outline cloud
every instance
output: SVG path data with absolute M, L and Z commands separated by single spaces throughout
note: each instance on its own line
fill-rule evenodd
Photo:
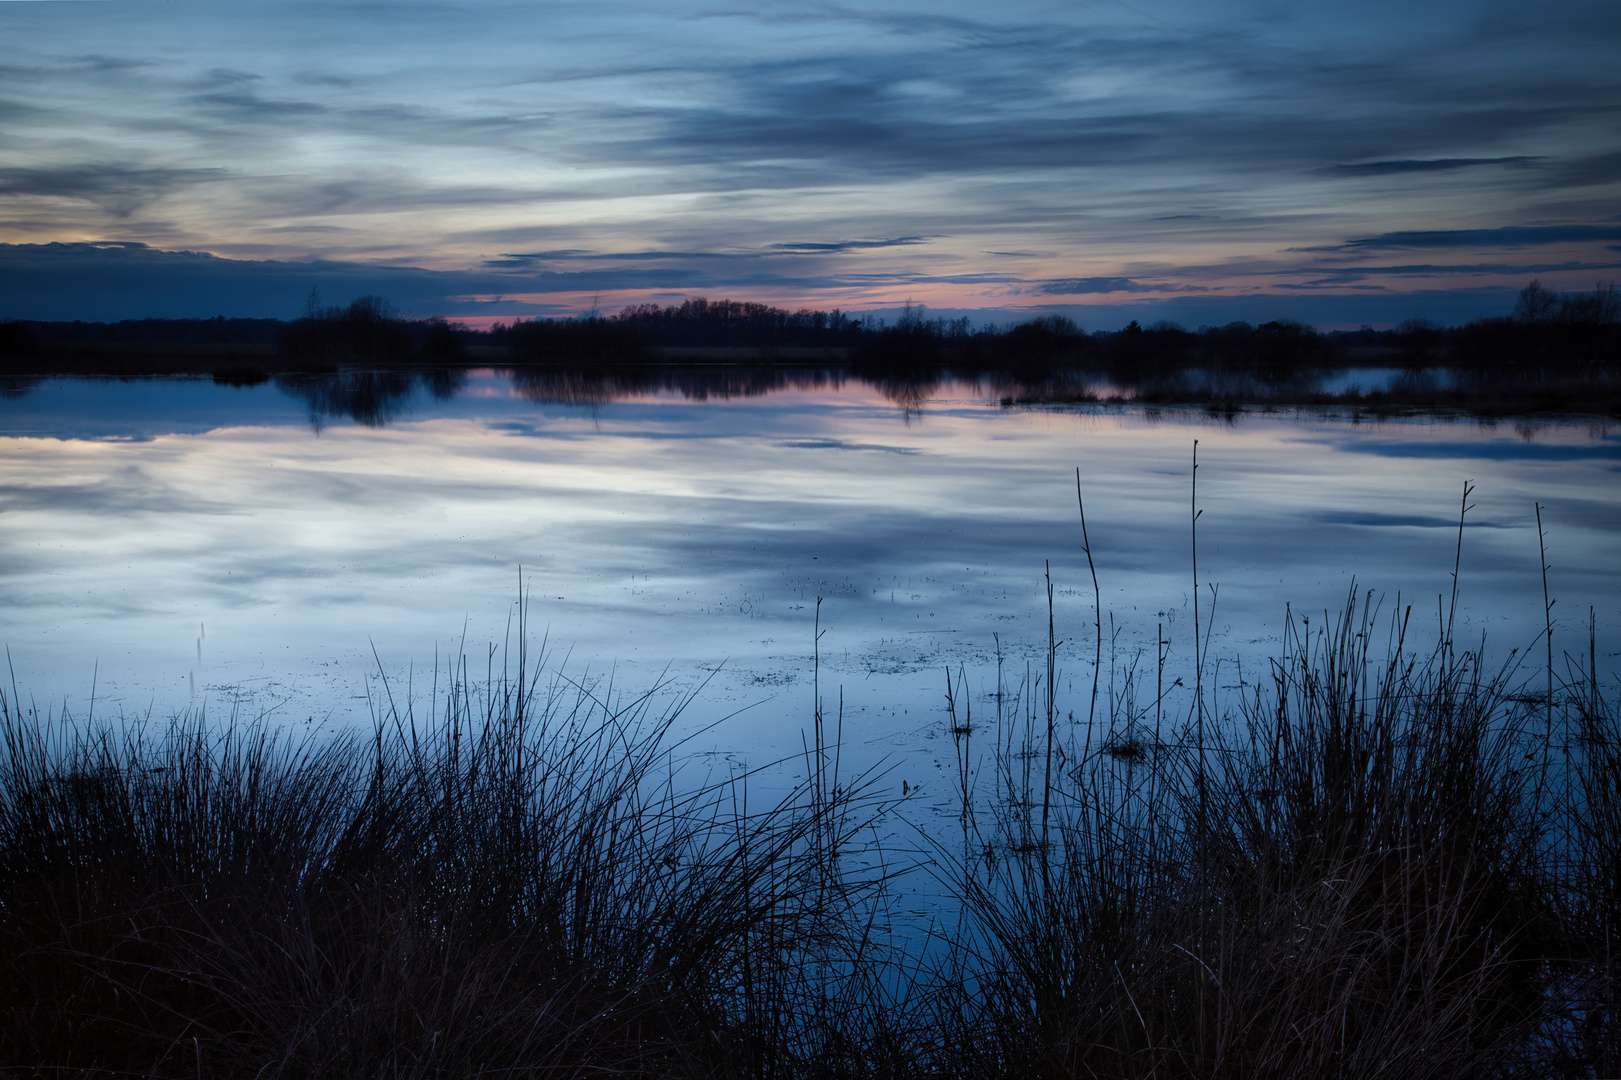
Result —
M 1275 271 L 1280 274 L 1324 275 L 1298 285 L 1280 284 L 1284 288 L 1315 287 L 1336 287 L 1378 276 L 1419 277 L 1453 277 L 1462 275 L 1477 276 L 1482 275 L 1520 277 L 1553 273 L 1621 270 L 1621 262 L 1589 262 L 1568 260 L 1560 263 L 1522 263 L 1416 264 L 1352 267 L 1309 267 L 1291 271 Z
M 1570 188 L 1582 188 L 1595 185 L 1614 186 L 1621 173 L 1621 149 L 1601 153 L 1586 155 L 1564 162 L 1551 179 L 1552 186 Z
M 1173 23 L 1117 12 L 1076 17 L 1024 4 L 917 14 L 837 8 L 557 10 L 542 15 L 428 2 L 381 20 L 348 8 L 200 13 L 187 58 L 154 63 L 166 44 L 138 16 L 115 13 L 75 48 L 104 58 L 92 66 L 43 31 L 22 38 L 0 92 L 43 113 L 3 121 L 34 141 L 25 168 L 60 168 L 68 151 L 171 169 L 167 193 L 210 181 L 196 170 L 230 166 L 235 182 L 200 199 L 169 199 L 148 223 L 199 246 L 262 244 L 282 257 L 396 250 L 403 259 L 487 258 L 479 239 L 547 218 L 569 222 L 517 252 L 618 249 L 627 263 L 661 249 L 716 262 L 764 253 L 877 255 L 935 251 L 927 236 L 973 236 L 976 250 L 1057 249 L 1059 259 L 1099 240 L 1145 252 L 1179 237 L 1293 241 L 1332 183 L 1337 213 L 1373 225 L 1402 198 L 1385 191 L 1378 206 L 1347 205 L 1338 177 L 1444 173 L 1459 182 L 1458 205 L 1484 198 L 1467 185 L 1509 183 L 1493 165 L 1518 166 L 1514 182 L 1557 192 L 1565 182 L 1602 182 L 1603 152 L 1580 132 L 1605 92 L 1603 68 L 1570 61 L 1551 69 L 1539 51 L 1572 31 L 1540 26 L 1485 41 L 1474 26 L 1437 17 L 1460 49 L 1441 53 L 1413 27 L 1380 42 L 1314 32 L 1314 15 L 1257 21 L 1233 4 Z M 292 240 L 297 225 L 341 216 L 350 236 Z M 1544 149 L 1549 132 L 1562 132 L 1559 156 Z M 1132 276 L 1126 262 L 1097 276 Z
M 600 266 L 564 259 L 560 269 L 521 262 L 467 270 L 440 270 L 328 260 L 241 260 L 188 251 L 163 251 L 136 242 L 0 245 L 0 318 L 115 320 L 146 317 L 205 317 L 215 315 L 291 318 L 302 311 L 310 288 L 319 288 L 328 302 L 341 303 L 366 292 L 386 295 L 411 316 L 523 316 L 572 312 L 580 295 L 617 294 L 673 301 L 685 296 L 748 298 L 760 296 L 834 297 L 824 305 L 851 307 L 836 290 L 904 295 L 933 286 L 995 287 L 989 303 L 954 310 L 983 320 L 1008 321 L 1060 310 L 1096 328 L 1143 318 L 1165 318 L 1196 324 L 1286 317 L 1323 325 L 1389 322 L 1420 316 L 1442 321 L 1459 321 L 1509 310 L 1517 286 L 1428 290 L 1376 300 L 1369 296 L 1322 294 L 1321 289 L 1357 290 L 1356 277 L 1369 271 L 1423 277 L 1429 266 L 1319 270 L 1314 282 L 1279 289 L 1224 296 L 1203 285 L 1143 282 L 1128 276 L 1035 280 L 1008 273 L 932 273 L 901 268 L 890 272 L 838 268 L 842 254 L 784 254 L 734 261 L 672 259 L 663 265 L 613 262 Z M 1135 299 L 1118 304 L 1023 305 L 1019 298 L 1104 295 L 1131 294 Z
M 1112 303 L 1049 303 L 975 312 L 979 318 L 1001 322 L 1023 321 L 1043 314 L 1064 314 L 1089 330 L 1114 330 L 1135 319 L 1144 325 L 1162 319 L 1189 327 L 1220 325 L 1240 320 L 1256 324 L 1281 318 L 1321 327 L 1391 326 L 1410 318 L 1426 318 L 1444 325 L 1455 325 L 1480 317 L 1506 315 L 1511 311 L 1518 287 L 1505 285 L 1473 288 L 1368 291 L 1355 289 L 1259 291 L 1237 295 L 1148 295 Z
M 1540 226 L 1505 226 L 1496 228 L 1392 232 L 1355 240 L 1330 248 L 1292 250 L 1383 250 L 1407 248 L 1519 248 L 1559 244 L 1621 240 L 1621 226 L 1573 224 Z
M 779 243 L 770 245 L 772 250 L 777 251 L 800 253 L 831 253 L 847 251 L 901 247 L 927 243 L 927 238 L 914 236 L 879 240 L 852 240 L 829 243 L 800 242 L 794 243 Z
M 868 451 L 910 456 L 922 453 L 919 448 L 873 443 L 854 442 L 833 438 L 816 438 L 784 441 L 775 445 L 787 448 L 808 449 L 828 449 L 852 451 Z
M 16 167 L 0 168 L 0 199 L 25 197 L 80 200 L 96 204 L 115 216 L 126 217 L 142 207 L 177 190 L 200 183 L 216 182 L 230 175 L 224 168 L 165 168 L 106 163 L 102 164 L 75 164 L 41 168 Z
M 1003 274 L 930 274 L 918 271 L 829 273 L 809 262 L 814 257 L 777 254 L 773 260 L 790 264 L 790 271 L 745 262 L 716 268 L 700 253 L 655 253 L 641 265 L 609 260 L 610 265 L 551 270 L 519 258 L 476 270 L 440 270 L 325 260 L 291 261 L 227 259 L 201 252 L 157 250 L 140 243 L 0 245 L 0 317 L 107 320 L 147 317 L 205 317 L 217 314 L 284 318 L 298 315 L 312 286 L 321 289 L 328 301 L 342 302 L 362 293 L 382 293 L 412 316 L 494 314 L 515 316 L 551 311 L 541 296 L 677 289 L 687 294 L 748 295 L 764 289 L 809 295 L 828 289 L 1020 283 L 1016 276 Z
M 1614 50 L 1621 20 L 1597 6 L 1528 21 L 1504 9 L 1335 13 L 1320 5 L 1264 11 L 1252 0 L 1226 0 L 1164 20 L 1120 5 L 1082 10 L 1019 0 L 989 8 L 948 0 L 929 12 L 775 3 L 743 10 L 672 4 L 528 7 L 422 0 L 381 17 L 363 6 L 221 6 L 173 0 L 188 24 L 188 49 L 174 53 L 171 33 L 137 5 L 112 5 L 95 24 L 17 23 L 0 76 L 0 129 L 8 150 L 0 187 L 0 239 L 105 237 L 229 253 L 303 269 L 252 272 L 260 277 L 359 280 L 324 264 L 367 259 L 373 281 L 433 282 L 440 297 L 630 290 L 749 294 L 817 305 L 824 290 L 862 291 L 834 303 L 893 303 L 922 286 L 956 289 L 955 302 L 994 304 L 1021 297 L 1175 296 L 1252 279 L 1267 291 L 1372 288 L 1343 264 L 1386 251 L 1621 242 L 1621 234 L 1549 233 L 1549 222 L 1603 222 L 1621 193 L 1613 140 Z M 1503 274 L 1527 265 L 1601 264 L 1599 252 L 1560 252 L 1556 258 L 1504 261 Z M 1409 290 L 1427 259 L 1363 274 Z M 412 265 L 434 265 L 453 277 L 416 278 Z M 507 314 L 530 309 L 515 301 L 488 300 Z
M 926 242 L 918 238 L 903 238 L 895 240 L 871 241 L 849 241 L 837 243 L 794 243 L 770 244 L 763 250 L 718 251 L 668 250 L 647 250 L 623 252 L 602 252 L 583 249 L 565 249 L 528 253 L 505 253 L 495 259 L 487 260 L 482 265 L 494 269 L 516 269 L 563 262 L 597 262 L 614 263 L 637 262 L 663 262 L 687 260 L 758 260 L 808 255 L 828 255 L 852 251 L 899 247 Z
M 311 287 L 318 287 L 335 301 L 370 292 L 383 293 L 419 315 L 434 314 L 446 300 L 447 286 L 491 285 L 490 277 L 447 274 L 407 267 L 378 267 L 327 261 L 295 262 L 231 260 L 191 251 L 162 251 L 139 244 L 56 243 L 40 245 L 0 245 L 0 294 L 6 307 L 0 317 L 106 320 L 147 317 L 202 317 L 217 314 L 266 317 L 294 317 Z
M 1424 172 L 1451 171 L 1479 166 L 1500 165 L 1529 166 L 1538 164 L 1546 160 L 1540 156 L 1521 156 L 1482 158 L 1403 159 L 1330 166 L 1322 171 L 1334 174 L 1349 176 L 1375 176 Z
M 1183 284 L 1142 283 L 1128 277 L 1090 277 L 1052 280 L 1039 283 L 1034 291 L 1047 295 L 1069 295 L 1122 292 L 1140 293 L 1171 292 L 1209 292 L 1206 287 Z

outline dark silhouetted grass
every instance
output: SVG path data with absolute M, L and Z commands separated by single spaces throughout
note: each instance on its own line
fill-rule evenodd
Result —
M 1414 659 L 1395 641 L 1385 657 L 1370 658 L 1371 613 L 1367 608 L 1308 636 L 1297 629 L 1262 686 L 1251 686 L 1201 754 L 1190 727 L 1161 741 L 1130 717 L 1091 746 L 1075 746 L 1054 801 L 1063 807 L 1047 848 L 1019 840 L 1034 835 L 1020 799 L 1003 796 L 993 830 L 975 840 L 976 860 L 957 869 L 973 931 L 952 944 L 973 954 L 949 1017 L 961 1020 L 950 1056 L 971 1058 L 970 1072 L 1064 1076 L 1447 1076 L 1548 1073 L 1549 1047 L 1540 1041 L 1562 932 L 1529 721 L 1541 716 L 1509 697 L 1511 671 L 1483 672 L 1475 654 Z
M 1096 726 L 1075 722 L 1051 694 L 1056 667 L 995 688 L 995 715 L 974 717 L 963 679 L 948 679 L 949 733 L 958 748 L 961 814 L 926 844 L 941 906 L 923 945 L 886 936 L 885 881 L 906 862 L 861 840 L 880 807 L 836 774 L 836 727 L 819 713 L 804 785 L 764 802 L 760 776 L 699 776 L 670 735 L 676 716 L 557 679 L 541 685 L 532 666 L 480 686 L 460 674 L 431 724 L 391 708 L 369 737 L 293 740 L 253 723 L 108 724 L 45 719 L 9 695 L 0 708 L 0 1063 L 21 1075 L 283 1076 L 1422 1077 L 1600 1077 L 1617 1075 L 1621 1022 L 1616 1011 L 1621 865 L 1621 726 L 1588 658 L 1545 692 L 1546 676 L 1446 645 L 1416 654 L 1407 641 L 1407 617 L 1355 597 L 1330 625 L 1292 621 L 1277 656 L 1245 678 L 1143 676 L 1133 664 L 1102 685 Z M 1166 693 L 1206 692 L 1202 742 L 1189 707 L 1172 720 Z M 880 869 L 852 872 L 853 851 Z
M 370 738 L 291 741 L 259 725 L 184 719 L 159 728 L 48 721 L 5 700 L 0 846 L 0 1064 L 51 1074 L 233 1076 L 699 1075 L 767 1071 L 771 1061 L 809 1056 L 816 1024 L 839 999 L 824 977 L 846 958 L 859 891 L 826 854 L 851 844 L 853 797 L 848 791 L 795 792 L 768 806 L 750 802 L 742 777 L 684 779 L 666 742 L 675 713 L 655 717 L 646 698 L 624 705 L 560 683 L 541 690 L 521 676 L 478 693 L 460 681 L 431 726 L 392 713 Z

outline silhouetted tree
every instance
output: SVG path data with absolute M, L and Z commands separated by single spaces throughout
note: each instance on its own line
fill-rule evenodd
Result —
M 420 325 L 419 350 L 424 357 L 439 361 L 459 360 L 466 355 L 465 331 L 441 318 L 433 318 Z
M 1404 365 L 1418 365 L 1435 359 L 1439 354 L 1443 339 L 1440 329 L 1426 319 L 1416 318 L 1403 321 L 1390 335 L 1391 342 L 1400 348 Z
M 525 360 L 544 363 L 575 362 L 599 363 L 633 361 L 645 357 L 647 341 L 635 325 L 593 315 L 586 318 L 564 319 L 539 319 L 510 326 L 506 332 L 506 339 L 517 354 Z
M 1613 364 L 1621 360 L 1621 304 L 1613 284 L 1599 283 L 1591 293 L 1560 293 L 1546 289 L 1535 279 L 1519 292 L 1512 317 L 1477 320 L 1451 333 L 1452 355 L 1459 363 L 1480 369 L 1496 369 L 1561 366 L 1572 364 Z
M 366 360 L 375 361 L 408 359 L 414 351 L 411 333 L 404 321 L 397 318 L 392 304 L 383 297 L 370 294 L 357 297 L 346 308 L 321 306 L 318 291 L 311 290 L 305 316 L 286 327 L 278 339 L 279 350 L 286 355 L 333 360 Z
M 1086 343 L 1086 334 L 1070 319 L 1060 315 L 1048 315 L 1016 325 L 1001 333 L 999 353 L 1011 359 L 1032 358 L 1050 359 L 1059 355 L 1072 355 L 1078 353 Z
M 857 343 L 867 325 L 861 320 L 850 318 L 837 308 L 830 312 L 801 309 L 793 312 L 759 303 L 695 298 L 665 308 L 652 303 L 626 307 L 611 321 L 639 332 L 650 345 L 687 347 L 847 347 Z
M 1159 321 L 1145 329 L 1135 319 L 1121 330 L 1111 335 L 1099 335 L 1111 371 L 1118 375 L 1129 375 L 1146 368 L 1162 368 L 1186 362 L 1194 345 L 1195 337 L 1174 323 Z
M 31 355 L 38 352 L 41 344 L 38 333 L 28 323 L 12 320 L 0 322 L 0 357 Z
M 964 317 L 953 320 L 927 317 L 926 306 L 908 303 L 895 323 L 879 327 L 875 333 L 869 331 L 854 360 L 862 366 L 902 370 L 912 370 L 942 365 L 948 358 L 948 352 L 960 359 L 973 338 L 971 319 Z
M 1519 293 L 1514 310 L 1514 317 L 1524 323 L 1536 324 L 1552 318 L 1560 306 L 1558 294 L 1544 288 L 1538 279 L 1533 279 Z

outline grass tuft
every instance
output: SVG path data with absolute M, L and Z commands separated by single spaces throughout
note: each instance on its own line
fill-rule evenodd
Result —
M 1514 666 L 1491 667 L 1480 652 L 1410 651 L 1404 612 L 1382 622 L 1374 602 L 1355 597 L 1329 626 L 1293 622 L 1265 676 L 1174 720 L 1164 715 L 1164 671 L 1148 704 L 1136 700 L 1132 666 L 1110 680 L 1098 726 L 1055 722 L 1054 668 L 996 688 L 996 717 L 971 718 L 965 673 L 946 673 L 948 725 L 957 749 L 962 812 L 927 835 L 934 892 L 947 897 L 920 943 L 892 928 L 893 881 L 919 869 L 865 838 L 885 807 L 837 773 L 837 743 L 819 715 L 804 784 L 762 804 L 759 775 L 698 776 L 672 733 L 681 708 L 655 713 L 652 694 L 628 701 L 525 667 L 478 687 L 460 669 L 430 722 L 391 709 L 368 736 L 296 740 L 255 723 L 106 724 L 46 716 L 0 697 L 0 1067 L 19 1075 L 277 1077 L 659 1076 L 664 1077 L 1602 1077 L 1620 1074 L 1621 719 L 1588 665 L 1575 664 L 1548 696 Z

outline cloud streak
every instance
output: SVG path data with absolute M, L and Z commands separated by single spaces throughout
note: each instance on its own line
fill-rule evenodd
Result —
M 1065 279 L 1043 282 L 1037 286 L 1036 291 L 1044 295 L 1070 295 L 1099 294 L 1121 292 L 1134 293 L 1199 292 L 1209 292 L 1208 288 L 1196 285 L 1143 283 L 1127 277 L 1096 277 L 1081 279 Z
M 1540 164 L 1544 158 L 1521 155 L 1512 157 L 1478 158 L 1408 159 L 1336 165 L 1324 170 L 1329 173 L 1346 176 L 1387 176 L 1406 173 L 1422 173 L 1452 171 L 1483 166 L 1511 166 L 1528 167 Z
M 1621 14 L 1585 0 L 1534 18 L 1499 0 L 1415 12 L 1377 3 L 1342 12 L 1224 0 L 1192 10 L 1152 0 L 1127 8 L 1065 10 L 1018 0 L 989 9 L 952 0 L 924 11 L 900 2 L 878 13 L 828 5 L 717 9 L 686 3 L 528 9 L 490 0 L 424 0 L 389 13 L 338 5 L 229 8 L 177 0 L 160 17 L 141 5 L 103 5 L 91 24 L 64 5 L 0 5 L 9 54 L 0 69 L 0 241 L 115 239 L 287 264 L 339 262 L 458 273 L 471 283 L 506 274 L 565 303 L 570 290 L 755 290 L 765 300 L 892 304 L 918 288 L 928 303 L 994 308 L 1030 297 L 1158 296 L 1355 283 L 1325 262 L 1401 250 L 1557 248 L 1524 264 L 1590 268 L 1606 261 L 1621 184 L 1612 132 L 1621 104 Z M 1471 267 L 1382 275 L 1395 289 L 1452 287 L 1491 260 L 1470 259 Z M 187 50 L 172 49 L 175 21 L 187 25 Z
M 1092 329 L 1114 329 L 1132 319 L 1167 319 L 1193 325 L 1288 318 L 1324 325 L 1394 322 L 1416 315 L 1455 323 L 1485 313 L 1506 313 L 1513 301 L 1514 287 L 1485 286 L 1395 292 L 1358 281 L 1400 276 L 1420 283 L 1455 268 L 1416 265 L 1323 270 L 1317 279 L 1277 283 L 1274 291 L 1245 290 L 1229 294 L 1191 281 L 1175 285 L 1124 278 L 1047 280 L 1010 273 L 870 273 L 840 267 L 840 253 L 725 262 L 687 260 L 681 252 L 662 265 L 580 264 L 565 258 L 560 269 L 518 262 L 471 270 L 442 270 L 338 261 L 233 260 L 203 253 L 166 251 L 128 242 L 104 244 L 0 245 L 0 317 L 108 320 L 148 317 L 208 317 L 218 314 L 289 318 L 302 312 L 309 289 L 318 288 L 328 302 L 342 303 L 367 292 L 387 295 L 409 315 L 507 319 L 572 313 L 596 304 L 608 310 L 650 297 L 664 304 L 700 294 L 716 298 L 898 295 L 912 298 L 940 288 L 994 288 L 997 303 L 971 305 L 982 321 L 1005 322 L 1053 313 L 1070 314 Z M 1484 271 L 1536 272 L 1536 265 L 1483 267 Z M 845 310 L 868 308 L 890 311 L 899 306 L 877 300 Z M 1185 277 L 1209 276 L 1212 268 L 1188 268 Z
M 1336 247 L 1318 250 L 1364 251 L 1411 249 L 1479 248 L 1519 249 L 1528 247 L 1621 240 L 1621 226 L 1590 224 L 1571 225 L 1511 226 L 1483 229 L 1438 230 L 1393 232 L 1349 241 Z

